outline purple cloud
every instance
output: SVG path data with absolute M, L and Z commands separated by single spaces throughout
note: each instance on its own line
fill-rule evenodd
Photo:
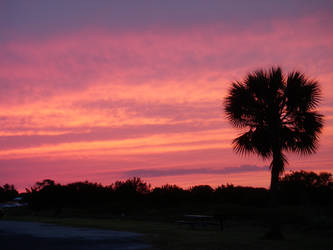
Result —
M 211 166 L 207 167 L 195 168 L 183 168 L 175 167 L 167 169 L 157 169 L 159 168 L 151 169 L 136 169 L 122 172 L 124 176 L 129 177 L 135 176 L 142 177 L 152 177 L 173 176 L 177 176 L 199 174 L 218 174 L 216 175 L 233 174 L 247 172 L 265 171 L 268 170 L 268 166 L 263 167 L 259 167 L 254 165 L 243 165 L 239 167 L 212 168 Z

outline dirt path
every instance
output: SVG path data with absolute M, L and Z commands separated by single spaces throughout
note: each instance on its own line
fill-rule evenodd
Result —
M 140 241 L 140 234 L 128 232 L 124 232 L 86 228 L 82 228 L 66 227 L 49 224 L 32 222 L 4 221 L 0 220 L 0 250 L 39 250 L 46 249 L 54 250 L 58 249 L 65 250 L 102 250 L 100 249 L 115 250 L 132 249 L 134 250 L 149 249 L 150 246 Z

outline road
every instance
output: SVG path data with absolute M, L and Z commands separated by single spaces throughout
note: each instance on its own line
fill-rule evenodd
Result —
M 85 228 L 79 228 L 59 226 L 50 224 L 33 222 L 25 222 L 0 220 L 0 249 L 3 250 L 59 250 L 126 250 L 137 250 L 150 249 L 150 246 L 140 240 L 141 234 L 126 232 Z

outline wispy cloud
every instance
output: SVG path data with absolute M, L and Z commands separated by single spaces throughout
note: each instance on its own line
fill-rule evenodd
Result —
M 224 167 L 216 168 L 207 167 L 195 168 L 183 168 L 175 167 L 167 169 L 136 169 L 122 172 L 124 176 L 129 177 L 137 176 L 140 177 L 161 177 L 174 176 L 199 175 L 205 174 L 214 175 L 234 174 L 246 172 L 267 171 L 268 167 L 261 167 L 253 165 L 243 165 L 239 167 Z
M 221 169 L 214 164 L 257 166 L 256 158 L 240 159 L 232 153 L 231 142 L 236 133 L 224 119 L 222 101 L 227 89 L 232 81 L 239 80 L 249 71 L 278 64 L 286 71 L 297 69 L 318 80 L 322 85 L 324 97 L 322 110 L 326 116 L 324 133 L 319 154 L 326 167 L 332 159 L 328 152 L 332 149 L 331 139 L 333 128 L 332 110 L 333 88 L 332 82 L 333 48 L 333 36 L 331 30 L 333 4 L 326 1 L 306 2 L 301 0 L 270 2 L 262 0 L 254 1 L 212 1 L 208 4 L 201 1 L 191 1 L 191 6 L 185 1 L 145 1 L 138 3 L 81 0 L 79 5 L 74 1 L 39 1 L 34 4 L 24 2 L 0 2 L 0 181 L 15 181 L 29 171 L 37 176 L 41 172 L 57 174 L 66 168 L 56 168 L 56 162 L 67 168 L 77 164 L 86 166 L 82 171 L 89 177 L 95 171 L 105 170 L 107 163 L 114 174 L 119 167 L 126 171 L 154 177 L 196 174 L 210 175 L 251 171 L 251 167 Z M 182 169 L 176 167 L 186 163 L 192 167 Z M 4 177 L 7 170 L 12 171 L 11 178 Z M 294 158 L 291 163 L 297 166 L 298 159 Z

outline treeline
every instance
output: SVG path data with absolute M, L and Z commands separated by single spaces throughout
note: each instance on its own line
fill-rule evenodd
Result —
M 200 185 L 185 189 L 175 185 L 166 185 L 154 188 L 140 178 L 135 177 L 124 181 L 118 181 L 110 185 L 103 186 L 102 184 L 87 182 L 77 182 L 65 185 L 58 184 L 53 181 L 48 179 L 37 183 L 22 194 L 24 200 L 32 210 L 37 211 L 48 209 L 53 209 L 56 214 L 60 214 L 64 208 L 73 208 L 107 212 L 116 214 L 149 209 L 168 209 L 183 207 L 187 209 L 191 207 L 207 207 L 220 204 L 232 204 L 258 206 L 266 206 L 270 201 L 269 190 L 263 188 L 243 187 L 231 185 L 223 185 L 216 188 L 213 188 L 208 185 Z M 313 172 L 298 171 L 287 174 L 280 180 L 280 190 L 279 195 L 281 204 L 290 205 L 308 204 L 327 205 L 333 205 L 333 189 L 332 174 L 328 173 L 323 173 L 317 174 Z M 6 188 L 0 188 L 1 199 L 12 197 L 8 195 L 10 192 L 17 195 L 17 191 L 11 186 L 6 185 Z M 7 192 L 7 196 L 2 195 Z
M 12 200 L 17 197 L 19 193 L 18 192 L 15 188 L 14 185 L 4 184 L 6 185 L 0 186 L 0 202 L 3 202 Z

